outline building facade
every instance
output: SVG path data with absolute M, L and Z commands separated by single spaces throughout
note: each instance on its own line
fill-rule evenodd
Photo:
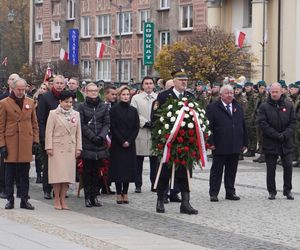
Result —
M 32 55 L 35 62 L 48 63 L 58 61 L 61 48 L 68 51 L 68 29 L 79 28 L 79 62 L 82 74 L 82 80 L 91 81 L 103 80 L 107 82 L 118 82 L 119 78 L 118 72 L 120 66 L 121 78 L 121 83 L 127 83 L 131 81 L 138 82 L 147 74 L 158 76 L 152 66 L 143 66 L 143 22 L 148 21 L 154 22 L 155 28 L 154 36 L 155 40 L 155 55 L 166 44 L 171 44 L 188 36 L 201 27 L 206 23 L 206 4 L 204 0 L 93 0 L 34 0 L 33 13 L 34 27 Z M 98 42 L 105 43 L 104 57 L 100 59 L 96 56 L 96 47 Z
M 259 80 L 264 79 L 267 83 L 271 83 L 283 78 L 288 83 L 294 82 L 300 79 L 300 63 L 298 59 L 300 55 L 300 1 L 296 0 L 289 0 L 287 1 L 279 0 L 210 0 L 207 3 L 207 24 L 210 26 L 219 26 L 228 32 L 243 31 L 246 35 L 246 46 L 250 46 L 257 60 L 252 66 L 256 70 L 256 74 L 251 76 L 251 80 L 255 82 Z

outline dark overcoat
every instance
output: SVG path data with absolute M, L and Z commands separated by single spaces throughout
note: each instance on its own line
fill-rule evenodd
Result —
M 256 120 L 262 131 L 263 135 L 263 152 L 267 154 L 274 154 L 278 155 L 292 153 L 294 149 L 294 145 L 293 141 L 294 137 L 294 132 L 296 128 L 296 120 L 295 115 L 294 108 L 291 102 L 285 100 L 282 96 L 278 102 L 273 101 L 269 96 L 267 101 L 260 105 L 258 111 L 257 120 Z M 284 136 L 284 141 L 279 141 L 279 135 L 281 132 Z
M 247 138 L 247 133 L 245 125 L 243 109 L 237 102 L 236 100 L 233 100 L 232 105 L 232 115 L 227 111 L 220 99 L 212 103 L 207 106 L 206 111 L 207 118 L 209 119 L 210 124 L 209 126 L 212 133 L 208 140 L 208 143 L 215 146 L 215 150 L 213 150 L 213 154 L 221 155 L 236 154 L 240 154 L 243 147 L 247 147 L 248 143 Z
M 137 166 L 136 155 L 136 151 L 135 140 L 138 134 L 139 130 L 139 117 L 136 108 L 132 107 L 128 103 L 120 102 L 112 107 L 110 110 L 111 130 L 112 137 L 111 141 L 110 158 L 109 179 L 113 182 L 134 182 L 135 180 Z M 121 145 L 126 141 L 128 141 L 130 145 L 129 147 L 125 148 Z

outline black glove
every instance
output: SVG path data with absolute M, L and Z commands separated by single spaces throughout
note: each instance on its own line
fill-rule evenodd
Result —
M 34 142 L 33 141 L 32 150 L 32 154 L 35 155 L 38 153 L 39 149 L 39 147 L 40 147 L 38 143 Z
M 144 124 L 144 128 L 149 128 L 149 130 L 152 126 L 152 123 L 149 121 L 148 121 Z
M 100 136 L 96 136 L 94 140 L 94 143 L 98 146 L 102 146 L 104 141 L 104 139 Z
M 285 137 L 283 133 L 281 133 L 278 135 L 278 139 L 280 142 L 284 142 L 285 141 Z
M 2 158 L 6 159 L 8 155 L 7 147 L 5 146 L 4 146 L 0 148 L 0 154 Z

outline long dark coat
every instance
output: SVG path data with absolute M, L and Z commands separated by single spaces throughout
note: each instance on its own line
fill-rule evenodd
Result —
M 110 181 L 115 182 L 134 182 L 135 180 L 137 166 L 136 155 L 136 151 L 135 140 L 138 134 L 139 130 L 139 118 L 137 110 L 133 107 L 126 103 L 121 102 L 113 106 L 110 111 L 111 129 L 112 139 L 111 139 L 110 162 L 109 175 Z M 122 147 L 122 145 L 126 140 L 131 145 L 127 148 Z
M 273 101 L 269 96 L 267 101 L 260 105 L 258 112 L 257 118 L 257 122 L 261 129 L 263 134 L 263 152 L 267 154 L 274 154 L 278 155 L 292 153 L 294 149 L 294 145 L 293 140 L 296 127 L 296 121 L 294 109 L 292 103 L 286 100 L 282 96 L 278 102 Z M 282 143 L 278 138 L 280 133 L 283 133 L 285 138 Z
M 221 100 L 218 100 L 208 105 L 206 111 L 207 118 L 209 119 L 210 125 L 210 129 L 212 133 L 209 138 L 208 143 L 215 146 L 214 154 L 222 155 L 233 154 L 237 154 L 241 153 L 242 148 L 248 145 L 247 137 L 247 133 L 245 125 L 243 109 L 234 99 L 232 105 L 232 115 L 228 113 Z

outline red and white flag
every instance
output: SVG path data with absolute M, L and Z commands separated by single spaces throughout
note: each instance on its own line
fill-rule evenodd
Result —
M 50 67 L 48 65 L 44 78 L 44 82 L 47 82 L 52 75 L 52 71 Z
M 62 47 L 60 50 L 60 60 L 67 61 L 68 61 L 68 54 Z
M 264 44 L 268 44 L 268 32 L 266 31 L 264 35 Z
M 105 43 L 101 42 L 97 42 L 96 53 L 96 57 L 100 59 L 102 59 L 104 54 L 105 48 Z
M 2 65 L 4 65 L 6 67 L 8 63 L 8 59 L 9 58 L 5 57 L 1 64 Z
M 116 45 L 116 41 L 114 37 L 111 37 L 110 43 L 112 46 Z
M 244 43 L 246 37 L 246 33 L 239 31 L 237 31 L 236 34 L 236 40 L 235 44 L 240 48 L 244 47 L 243 46 L 243 42 Z

